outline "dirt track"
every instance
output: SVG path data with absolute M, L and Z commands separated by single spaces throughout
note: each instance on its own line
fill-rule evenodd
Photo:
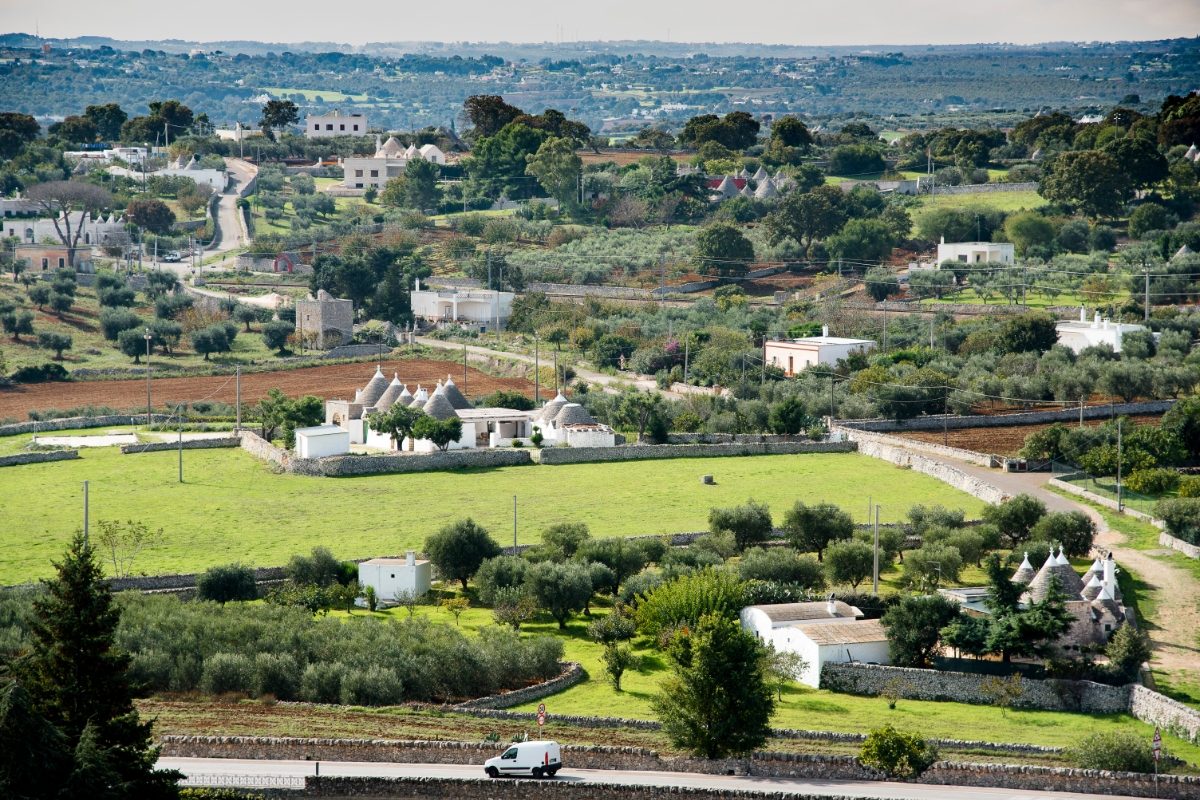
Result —
M 146 384 L 143 379 L 33 384 L 0 390 L 0 418 L 27 419 L 29 410 L 66 409 L 89 405 L 106 406 L 124 411 L 145 409 Z M 255 402 L 277 387 L 289 396 L 312 394 L 324 398 L 352 399 L 355 390 L 365 385 L 374 373 L 375 363 L 361 362 L 272 372 L 243 374 L 241 381 L 242 403 Z M 451 362 L 415 359 L 383 362 L 383 370 L 389 381 L 395 372 L 414 391 L 418 383 L 429 388 L 452 373 L 461 391 L 470 398 L 503 389 L 518 390 L 532 397 L 533 384 L 521 378 L 496 378 L 469 367 L 464 383 L 462 365 Z M 152 402 L 156 409 L 182 402 L 194 402 L 202 399 L 233 403 L 237 397 L 234 376 L 219 376 L 152 379 Z

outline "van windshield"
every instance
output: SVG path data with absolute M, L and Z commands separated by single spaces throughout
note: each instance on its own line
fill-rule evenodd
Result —
M 511 748 L 500 757 L 503 759 L 515 759 L 517 756 L 517 752 L 518 752 L 516 748 Z

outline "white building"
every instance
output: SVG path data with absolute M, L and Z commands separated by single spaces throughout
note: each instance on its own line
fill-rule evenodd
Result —
M 790 340 L 764 341 L 764 359 L 767 365 L 780 368 L 788 378 L 809 367 L 817 365 L 833 365 L 855 353 L 865 353 L 875 348 L 876 342 L 872 340 L 830 336 L 827 326 L 823 326 L 822 336 L 808 337 Z
M 821 667 L 826 663 L 860 662 L 882 664 L 889 663 L 888 644 L 885 632 L 878 620 L 862 620 L 863 613 L 857 608 L 831 598 L 826 601 L 752 606 L 744 608 L 740 615 L 742 627 L 779 652 L 797 652 L 806 663 L 799 682 L 815 687 L 819 687 Z
M 48 218 L 28 219 L 11 218 L 0 220 L 0 231 L 5 238 L 14 237 L 27 244 L 38 243 L 48 240 L 60 243 L 59 229 L 66 233 L 68 218 L 71 237 L 82 227 L 82 234 L 78 240 L 80 247 L 99 246 L 111 241 L 127 241 L 124 220 L 115 213 L 109 216 L 92 216 L 82 211 L 71 211 L 69 217 L 59 216 L 57 229 L 53 219 Z
M 298 429 L 295 432 L 297 455 L 301 458 L 320 458 L 328 456 L 341 455 L 349 452 L 350 436 L 348 431 L 336 425 L 326 424 Z
M 359 587 L 372 586 L 381 605 L 393 604 L 399 597 L 407 595 L 421 597 L 427 594 L 431 587 L 432 570 L 429 560 L 418 560 L 413 551 L 408 551 L 405 558 L 375 558 L 359 563 Z
M 331 114 L 306 116 L 304 125 L 306 137 L 311 139 L 341 136 L 366 136 L 368 125 L 367 117 L 363 113 L 342 114 L 338 109 Z
M 483 289 L 454 289 L 442 290 L 420 289 L 419 278 L 410 294 L 412 312 L 418 319 L 441 326 L 453 323 L 468 323 L 482 332 L 498 327 L 502 329 L 511 315 L 515 293 Z
M 147 158 L 148 148 L 133 146 L 127 147 L 123 146 L 99 150 L 65 151 L 62 156 L 77 163 L 86 162 L 98 164 L 108 164 L 115 160 L 119 160 L 131 165 L 140 165 Z
M 1089 323 L 1085 309 L 1081 307 L 1079 321 L 1065 321 L 1056 323 L 1057 342 L 1078 354 L 1088 347 L 1107 344 L 1117 353 L 1122 352 L 1123 338 L 1128 333 L 1147 330 L 1145 326 L 1139 324 L 1121 323 L 1102 318 L 1098 311 Z
M 944 236 L 938 246 L 937 255 L 937 265 L 947 261 L 971 264 L 977 264 L 981 263 L 1010 265 L 1015 263 L 1015 250 L 1013 243 L 972 242 L 945 243 Z
M 376 140 L 376 150 L 373 156 L 354 156 L 343 158 L 342 163 L 344 172 L 343 185 L 348 188 L 364 189 L 370 187 L 382 189 L 390 179 L 403 175 L 409 161 L 419 158 L 441 165 L 446 163 L 445 155 L 439 148 L 431 144 L 417 148 L 411 144 L 407 149 L 393 136 L 381 144 L 377 135 Z

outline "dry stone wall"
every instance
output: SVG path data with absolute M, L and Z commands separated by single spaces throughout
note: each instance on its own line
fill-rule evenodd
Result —
M 457 705 L 455 709 L 503 709 L 548 696 L 575 685 L 584 679 L 585 673 L 581 665 L 575 662 L 567 662 L 562 673 L 553 679 L 519 689 L 475 699 Z
M 0 426 L 0 436 L 7 436 L 65 430 L 141 424 L 145 422 L 147 415 L 109 415 L 82 417 L 69 417 L 10 424 Z M 152 422 L 164 422 L 173 418 L 165 415 L 152 415 Z
M 317 468 L 322 476 L 341 477 L 379 473 L 404 473 L 473 468 L 491 468 L 532 464 L 530 450 L 513 448 L 509 449 L 477 449 L 406 455 L 354 455 L 333 457 L 319 460 Z
M 68 450 L 52 450 L 21 453 L 0 457 L 0 467 L 68 460 L 80 458 L 78 450 L 72 449 Z
M 937 762 L 919 778 L 919 782 L 929 784 L 1004 788 L 1017 790 L 1073 792 L 1090 795 L 1118 795 L 1171 798 L 1175 800 L 1200 800 L 1200 779 L 1192 776 L 1159 776 L 1158 780 L 1151 774 L 1030 766 Z
M 1143 722 L 1161 727 L 1174 735 L 1194 743 L 1200 741 L 1200 710 L 1191 707 L 1167 697 L 1141 685 L 1133 685 L 1128 712 Z
M 887 441 L 891 438 L 852 429 L 843 429 L 849 440 L 857 444 L 858 452 L 929 475 L 989 503 L 996 504 L 1008 499 L 1009 495 L 997 486 L 975 477 L 953 466 L 913 452 Z
M 1164 531 L 1159 534 L 1159 544 L 1164 547 L 1174 550 L 1192 559 L 1200 559 L 1200 548 L 1187 542 L 1170 535 Z
M 1079 409 L 1067 407 L 1061 410 L 1029 412 L 999 415 L 941 416 L 918 417 L 900 422 L 884 419 L 840 420 L 837 424 L 842 427 L 874 432 L 888 432 L 922 430 L 931 430 L 994 427 L 1077 421 L 1079 417 Z M 1084 419 L 1094 419 L 1133 414 L 1147 414 L 1164 413 L 1174 405 L 1175 400 L 1164 400 L 1084 407 Z
M 846 453 L 856 451 L 856 446 L 850 442 L 745 442 L 747 443 L 656 445 L 630 445 L 608 448 L 581 448 L 563 447 L 543 448 L 533 456 L 540 464 L 551 465 L 593 462 L 677 458 L 698 458 L 730 456 L 822 453 Z
M 821 670 L 821 688 L 856 695 L 878 696 L 885 688 L 897 691 L 901 697 L 919 700 L 948 701 L 976 704 L 989 704 L 993 701 L 984 688 L 987 676 L 966 673 L 861 664 L 825 664 Z M 1130 686 L 1110 686 L 1086 681 L 1042 680 L 1022 679 L 1023 694 L 1013 702 L 1014 706 L 1024 708 L 1092 713 L 1124 713 L 1130 710 Z
M 185 450 L 225 448 L 235 448 L 240 446 L 241 439 L 235 435 L 230 437 L 195 439 L 186 440 L 181 443 L 168 441 L 141 443 L 121 446 L 121 454 L 131 454 L 177 450 L 181 448 Z

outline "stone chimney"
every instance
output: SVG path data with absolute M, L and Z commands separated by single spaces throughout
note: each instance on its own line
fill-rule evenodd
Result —
M 415 551 L 409 550 L 406 554 L 405 562 L 407 566 L 415 566 L 416 562 L 416 558 Z

